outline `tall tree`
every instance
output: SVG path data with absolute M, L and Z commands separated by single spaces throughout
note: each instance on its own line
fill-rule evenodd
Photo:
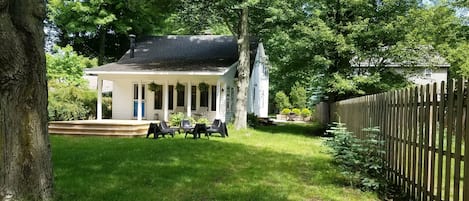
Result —
M 436 2 L 429 6 L 424 7 L 420 9 L 413 9 L 405 20 L 405 22 L 410 29 L 404 41 L 402 41 L 402 46 L 406 46 L 410 47 L 415 46 L 416 43 L 428 45 L 432 47 L 431 51 L 438 52 L 451 65 L 450 70 L 451 77 L 469 76 L 469 60 L 467 60 L 469 53 L 469 44 L 467 41 L 469 38 L 469 27 L 467 23 L 467 17 L 462 15 L 469 6 L 468 1 L 456 1 L 453 4 Z
M 240 28 L 240 32 L 238 37 L 239 55 L 239 63 L 237 68 L 238 72 L 238 76 L 237 89 L 238 89 L 236 105 L 236 112 L 234 124 L 237 129 L 247 128 L 247 93 L 249 85 L 250 65 L 250 39 L 248 31 L 248 14 L 249 10 L 247 6 L 243 6 L 241 13 Z
M 61 46 L 70 45 L 80 54 L 90 57 L 98 57 L 98 63 L 100 64 L 118 59 L 128 48 L 128 34 L 134 34 L 138 36 L 155 33 L 161 30 L 160 26 L 164 21 L 172 12 L 172 1 L 168 0 L 94 0 L 84 1 L 62 0 L 49 0 L 49 20 L 56 25 L 60 31 L 59 37 Z
M 179 15 L 181 21 L 190 26 L 189 30 L 194 33 L 199 33 L 206 30 L 223 25 L 238 39 L 239 61 L 237 69 L 238 71 L 238 78 L 237 87 L 238 91 L 236 104 L 235 125 L 235 129 L 242 129 L 247 127 L 247 92 L 249 83 L 250 57 L 249 11 L 250 7 L 256 5 L 258 2 L 254 0 L 224 0 L 215 2 L 208 0 L 193 1 L 187 0 L 181 0 L 179 7 L 180 14 Z
M 411 8 L 415 8 L 419 3 L 415 0 L 390 0 L 386 1 L 366 0 L 321 0 L 317 1 L 305 0 L 300 0 L 286 3 L 279 3 L 266 10 L 267 19 L 265 25 L 272 27 L 264 32 L 265 43 L 273 66 L 272 73 L 272 80 L 297 80 L 312 94 L 315 88 L 321 90 L 332 101 L 352 96 L 388 90 L 396 86 L 392 83 L 386 82 L 384 74 L 393 74 L 383 65 L 379 66 L 370 73 L 377 75 L 371 78 L 363 77 L 355 78 L 350 62 L 357 58 L 376 57 L 386 60 L 396 56 L 391 54 L 392 46 L 405 37 L 405 30 L 400 21 L 406 16 Z M 273 83 L 278 90 L 289 91 L 292 84 L 284 82 Z M 372 88 L 357 88 L 361 86 L 370 86 L 369 82 L 384 83 Z
M 47 86 L 44 49 L 43 21 L 45 17 L 45 1 L 30 0 L 0 1 L 0 40 L 2 44 L 0 51 L 0 180 L 0 200 L 52 200 L 52 184 L 53 180 L 49 138 L 47 128 Z

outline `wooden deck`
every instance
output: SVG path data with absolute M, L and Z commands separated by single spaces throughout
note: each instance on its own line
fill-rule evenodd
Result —
M 90 136 L 101 136 L 124 137 L 138 137 L 145 136 L 150 122 L 156 122 L 154 121 L 148 121 L 126 120 L 79 120 L 77 121 L 53 121 L 49 122 L 49 134 L 58 135 Z

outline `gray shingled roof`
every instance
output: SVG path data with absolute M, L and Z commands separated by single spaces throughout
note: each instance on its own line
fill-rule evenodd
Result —
M 194 36 L 155 36 L 146 38 L 136 44 L 134 58 L 130 58 L 130 50 L 115 63 L 106 64 L 95 68 L 87 69 L 87 73 L 112 72 L 182 72 L 206 72 L 221 73 L 225 71 L 238 60 L 238 47 L 235 38 L 231 36 L 198 35 Z
M 450 67 L 450 64 L 435 50 L 430 46 L 424 46 L 423 45 L 413 48 L 409 48 L 401 50 L 406 55 L 411 55 L 406 58 L 393 58 L 395 59 L 388 58 L 384 58 L 378 55 L 383 52 L 378 52 L 377 55 L 370 56 L 362 58 L 355 56 L 350 62 L 351 66 L 357 68 L 365 68 L 378 66 L 393 67 L 437 67 L 444 68 Z M 389 47 L 382 47 L 383 51 L 389 49 Z

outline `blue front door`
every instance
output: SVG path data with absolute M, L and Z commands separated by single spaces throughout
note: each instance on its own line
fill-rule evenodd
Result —
M 138 84 L 134 84 L 134 89 L 133 106 L 133 117 L 137 118 L 138 104 Z M 141 106 L 142 113 L 142 117 L 145 117 L 145 85 L 142 85 L 142 92 L 141 96 L 142 100 L 142 108 Z
M 138 100 L 134 100 L 133 103 L 134 101 L 133 106 L 133 116 L 136 117 L 137 117 L 138 105 Z M 142 99 L 142 109 L 141 107 L 142 113 L 142 117 L 146 116 L 145 115 L 145 103 Z

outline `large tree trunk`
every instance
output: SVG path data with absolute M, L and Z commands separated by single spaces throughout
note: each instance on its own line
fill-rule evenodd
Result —
M 99 34 L 99 48 L 98 61 L 98 65 L 103 65 L 104 63 L 105 52 L 106 44 L 106 29 L 102 27 L 101 27 L 98 32 Z
M 53 178 L 51 161 L 50 146 L 47 128 L 47 86 L 44 51 L 44 39 L 43 20 L 45 16 L 45 1 L 35 0 L 0 0 L 0 137 L 0 200 L 52 200 L 52 183 Z
M 235 120 L 234 124 L 236 129 L 242 129 L 247 127 L 247 94 L 249 83 L 250 61 L 250 46 L 250 41 L 248 33 L 248 8 L 246 5 L 242 10 L 239 38 L 238 37 L 239 55 L 238 76 L 237 88 L 238 89 Z

